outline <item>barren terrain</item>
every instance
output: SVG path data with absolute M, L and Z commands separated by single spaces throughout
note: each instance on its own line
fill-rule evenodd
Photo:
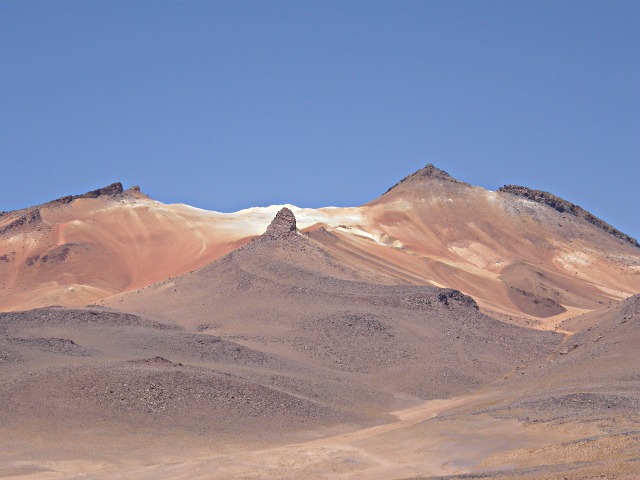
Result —
M 361 207 L 308 209 L 288 206 L 296 216 L 300 230 L 306 231 L 342 264 L 386 274 L 389 282 L 454 288 L 472 296 L 486 312 L 545 326 L 631 296 L 640 290 L 640 249 L 621 232 L 617 236 L 597 225 L 600 220 L 583 211 L 579 217 L 561 202 L 556 210 L 534 195 L 522 196 L 520 190 L 490 191 L 455 180 L 430 164 L 404 180 L 377 199 Z M 79 306 L 170 278 L 205 266 L 261 234 L 282 206 L 259 207 L 228 213 L 211 212 L 179 204 L 167 205 L 145 197 L 137 187 L 124 191 L 118 183 L 100 190 L 75 197 L 67 197 L 43 205 L 0 215 L 0 311 L 20 310 L 54 305 Z
M 497 193 L 468 185 L 429 165 L 399 183 L 378 199 L 357 208 L 300 209 L 275 206 L 225 214 L 155 202 L 135 188 L 125 191 L 118 185 L 0 216 L 0 419 L 0 477 L 37 478 L 364 478 L 368 479 L 413 478 L 637 478 L 640 474 L 640 294 L 640 250 L 633 240 L 570 203 L 546 193 L 512 187 Z

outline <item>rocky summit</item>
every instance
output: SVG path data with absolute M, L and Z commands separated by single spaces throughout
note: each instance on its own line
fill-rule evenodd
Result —
M 435 180 L 449 182 L 462 185 L 470 185 L 457 179 L 452 176 L 445 171 L 429 163 L 423 168 L 404 178 L 387 190 L 386 194 L 403 184 L 411 184 L 415 182 L 420 182 L 426 180 Z
M 296 220 L 295 216 L 289 208 L 285 207 L 278 211 L 278 212 L 265 231 L 264 236 L 270 238 L 281 238 L 297 233 Z

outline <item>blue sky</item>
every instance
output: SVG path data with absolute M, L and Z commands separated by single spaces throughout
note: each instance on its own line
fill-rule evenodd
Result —
M 640 237 L 639 190 L 640 166 L 640 2 L 604 1 L 303 1 L 297 2 L 79 1 L 0 1 L 0 211 L 20 208 L 120 181 L 127 187 L 138 183 L 144 192 L 161 201 L 186 203 L 203 208 L 230 211 L 256 205 L 291 203 L 306 207 L 357 205 L 373 199 L 403 177 L 431 162 L 459 179 L 491 189 L 513 183 L 550 191 L 586 208 L 632 236 Z

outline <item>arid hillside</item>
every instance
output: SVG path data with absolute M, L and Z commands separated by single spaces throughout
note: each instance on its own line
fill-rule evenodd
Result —
M 472 296 L 487 310 L 537 319 L 541 324 L 555 325 L 557 321 L 626 297 L 640 290 L 640 248 L 626 237 L 615 235 L 566 210 L 561 212 L 547 204 L 505 191 L 493 192 L 458 181 L 441 170 L 430 165 L 404 179 L 379 198 L 364 206 L 368 223 L 366 230 L 390 248 L 382 250 L 342 235 L 342 231 L 333 232 L 339 239 L 335 245 L 356 256 L 369 258 L 404 279 L 416 282 L 418 278 L 436 285 L 454 288 Z
M 382 382 L 394 391 L 425 399 L 447 397 L 468 391 L 487 382 L 521 362 L 550 352 L 560 339 L 560 335 L 516 327 L 483 315 L 473 300 L 457 291 L 423 286 L 384 284 L 385 277 L 376 278 L 372 272 L 360 271 L 340 263 L 317 242 L 295 229 L 295 219 L 289 209 L 282 209 L 264 235 L 204 268 L 149 287 L 104 300 L 102 305 L 177 324 L 192 331 L 206 332 L 241 343 L 248 347 L 283 355 L 300 363 L 312 363 L 366 377 L 375 376 L 375 383 Z
M 239 246 L 253 234 L 238 221 L 225 215 L 212 213 L 181 205 L 165 205 L 149 199 L 135 188 L 124 191 L 119 183 L 102 189 L 75 197 L 67 197 L 42 205 L 23 210 L 6 213 L 0 217 L 0 310 L 18 310 L 52 305 L 75 306 L 82 305 L 202 266 Z
M 395 418 L 390 412 L 420 406 L 429 401 L 467 395 L 518 366 L 550 355 L 562 341 L 562 334 L 529 329 L 505 323 L 480 313 L 474 300 L 454 290 L 425 286 L 385 284 L 385 276 L 343 265 L 316 241 L 297 230 L 295 218 L 289 209 L 282 209 L 262 236 L 204 268 L 101 302 L 115 308 L 102 307 L 81 309 L 49 308 L 0 314 L 0 429 L 4 464 L 9 473 L 65 471 L 59 460 L 71 455 L 77 461 L 92 463 L 98 455 L 104 459 L 105 474 L 122 461 L 121 468 L 145 458 L 153 464 L 164 464 L 170 458 L 200 457 L 268 446 L 272 447 L 385 425 Z M 183 444 L 171 449 L 159 442 L 160 438 L 179 438 Z
M 640 249 L 635 241 L 571 203 L 549 194 L 512 186 L 494 193 L 459 181 L 430 165 L 406 178 L 377 199 L 361 207 L 308 209 L 290 206 L 302 231 L 306 231 L 342 264 L 384 276 L 386 283 L 425 285 L 454 288 L 472 296 L 484 311 L 513 322 L 554 329 L 561 321 L 627 297 L 640 290 Z M 99 190 L 23 210 L 5 213 L 0 218 L 0 310 L 9 311 L 56 305 L 79 306 L 149 285 L 202 267 L 260 235 L 281 206 L 257 207 L 227 214 L 207 211 L 183 205 L 166 205 L 148 198 L 135 188 L 124 191 L 119 183 Z
M 640 473 L 637 453 L 640 440 L 638 409 L 640 404 L 637 349 L 640 303 L 638 295 L 561 323 L 555 332 L 515 325 L 483 314 L 474 299 L 456 290 L 401 282 L 385 268 L 376 269 L 370 262 L 345 262 L 315 234 L 329 235 L 328 230 L 299 231 L 293 211 L 283 207 L 260 236 L 202 268 L 99 301 L 100 305 L 75 309 L 52 307 L 0 314 L 0 474 L 5 477 L 36 478 L 136 478 L 315 479 L 488 478 L 511 479 L 614 478 L 628 480 Z

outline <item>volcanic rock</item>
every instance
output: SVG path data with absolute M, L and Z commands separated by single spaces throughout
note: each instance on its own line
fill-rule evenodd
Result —
M 107 186 L 78 195 L 69 195 L 56 199 L 45 204 L 45 205 L 58 204 L 67 204 L 71 202 L 76 199 L 83 198 L 98 198 L 104 196 L 114 196 L 123 193 L 123 187 L 120 182 L 116 182 Z
M 119 182 L 115 182 L 105 187 L 94 190 L 81 195 L 76 196 L 76 198 L 97 198 L 101 196 L 110 195 L 115 195 L 123 193 L 123 185 Z
M 19 215 L 15 219 L 4 225 L 0 227 L 0 235 L 10 231 L 28 224 L 31 224 L 42 221 L 39 208 L 33 208 L 25 211 Z
M 285 207 L 278 212 L 273 220 L 267 228 L 263 236 L 267 238 L 281 238 L 296 234 L 297 230 L 296 223 L 296 219 L 292 211 Z
M 454 301 L 466 306 L 474 309 L 479 311 L 479 307 L 473 298 L 469 296 L 462 293 L 458 290 L 447 288 L 441 289 L 437 296 L 439 301 L 446 306 L 449 306 L 449 301 Z

